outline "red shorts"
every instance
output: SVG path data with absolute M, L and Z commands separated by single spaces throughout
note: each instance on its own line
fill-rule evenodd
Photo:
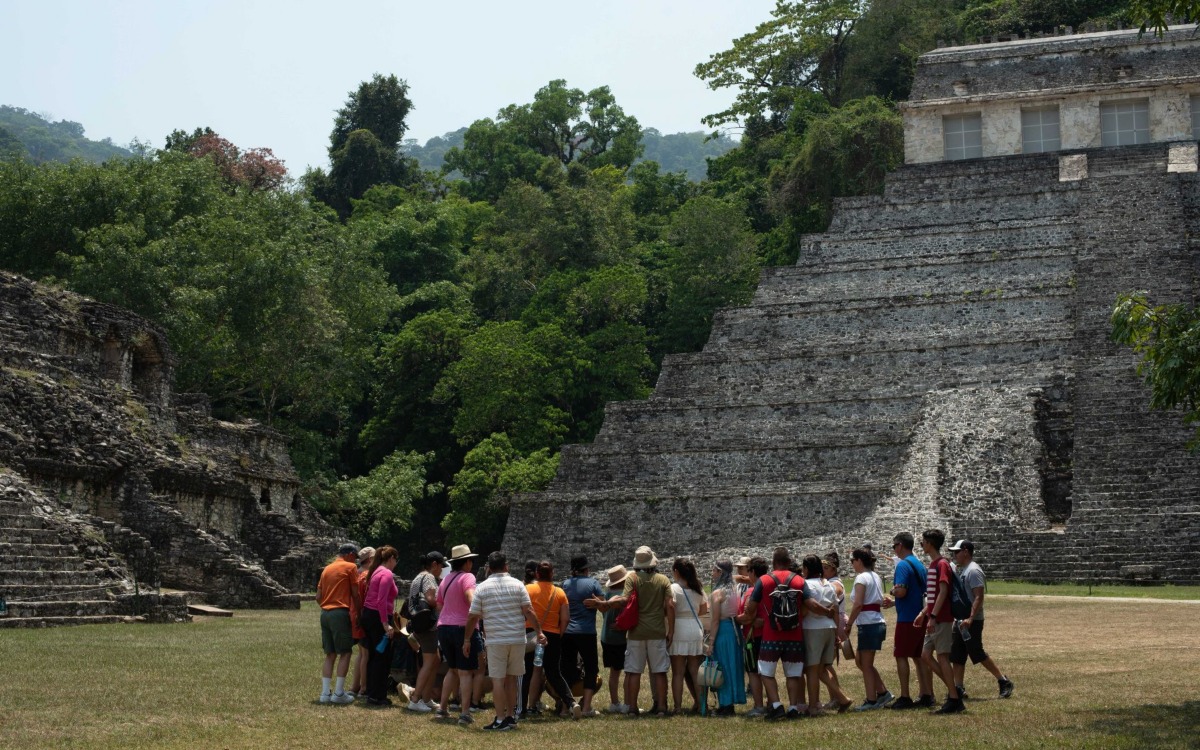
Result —
M 914 626 L 912 622 L 902 623 L 897 622 L 895 628 L 894 649 L 893 653 L 896 658 L 910 658 L 917 659 L 921 658 L 924 641 L 924 629 Z

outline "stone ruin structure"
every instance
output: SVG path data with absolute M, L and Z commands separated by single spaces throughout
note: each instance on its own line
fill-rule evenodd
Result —
M 660 556 L 767 553 L 778 543 L 799 551 L 847 550 L 868 540 L 885 552 L 894 533 L 936 527 L 977 542 L 977 557 L 994 576 L 1045 580 L 1200 582 L 1200 458 L 1184 448 L 1192 432 L 1177 413 L 1152 412 L 1132 353 L 1110 341 L 1110 313 L 1119 292 L 1146 289 L 1155 303 L 1196 302 L 1200 198 L 1196 140 L 1200 130 L 1200 36 L 1190 27 L 1169 29 L 1161 38 L 1126 31 L 945 48 L 920 58 L 911 100 L 903 105 L 907 164 L 888 176 L 883 194 L 839 200 L 828 232 L 805 237 L 797 265 L 764 270 L 751 305 L 719 312 L 703 352 L 666 357 L 654 394 L 647 401 L 610 403 L 594 443 L 564 448 L 558 473 L 546 492 L 518 498 L 511 508 L 504 548 L 519 558 L 587 553 L 597 567 L 629 562 L 637 545 L 650 544 Z
M 185 619 L 189 598 L 230 607 L 299 607 L 299 591 L 309 591 L 345 533 L 326 525 L 298 493 L 299 485 L 282 435 L 251 422 L 235 424 L 212 419 L 205 397 L 172 392 L 174 357 L 160 328 L 124 310 L 0 271 L 0 593 L 9 609 L 0 627 L 116 621 L 135 616 L 160 620 Z M 159 594 L 160 585 L 192 594 Z

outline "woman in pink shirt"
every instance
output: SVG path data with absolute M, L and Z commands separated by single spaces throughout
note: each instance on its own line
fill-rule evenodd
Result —
M 368 639 L 367 704 L 378 706 L 392 705 L 387 696 L 387 680 L 393 655 L 394 629 L 391 623 L 398 591 L 392 572 L 398 560 L 397 550 L 389 545 L 377 550 L 369 572 L 369 582 L 360 621 Z M 388 639 L 386 648 L 381 652 L 376 648 L 383 638 Z

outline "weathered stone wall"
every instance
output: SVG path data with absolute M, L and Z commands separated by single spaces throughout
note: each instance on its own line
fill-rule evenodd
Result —
M 910 100 L 900 105 L 905 123 L 905 161 L 910 164 L 941 161 L 944 155 L 942 116 L 980 113 L 982 126 L 981 141 L 983 157 L 1018 154 L 1023 152 L 1022 110 L 1053 107 L 1058 109 L 1061 150 L 1094 148 L 1101 146 L 1101 103 L 1142 99 L 1148 102 L 1149 137 L 1151 142 L 1195 141 L 1198 135 L 1193 132 L 1191 109 L 1200 90 L 1200 38 L 1191 26 L 1169 29 L 1161 38 L 1131 30 L 939 49 L 921 56 Z
M 118 557 L 126 556 L 139 584 L 201 591 L 211 602 L 232 606 L 299 606 L 295 591 L 309 589 L 345 534 L 319 521 L 298 494 L 299 485 L 282 435 L 253 423 L 235 424 L 213 420 L 206 397 L 190 394 L 176 397 L 171 386 L 174 358 L 161 329 L 125 311 L 0 272 L 0 465 L 37 488 L 62 511 L 90 521 Z M 0 521 L 0 544 L 10 530 Z
M 846 550 L 868 540 L 885 551 L 893 534 L 934 526 L 979 540 L 979 557 L 993 575 L 1042 579 L 1123 580 L 1146 572 L 1130 566 L 1151 563 L 1160 580 L 1200 582 L 1200 463 L 1184 448 L 1189 432 L 1177 414 L 1150 413 L 1133 354 L 1109 341 L 1108 315 L 1118 291 L 1148 289 L 1156 301 L 1192 300 L 1197 290 L 1195 248 L 1200 190 L 1196 174 L 1167 173 L 1166 145 L 1087 150 L 1087 177 L 1060 183 L 1057 154 L 906 166 L 889 177 L 884 195 L 840 201 L 829 232 L 806 238 L 797 266 L 765 270 L 751 306 L 720 312 L 703 353 L 667 357 L 654 394 L 645 402 L 611 403 L 594 444 L 565 447 L 558 474 L 546 492 L 517 499 L 512 508 L 504 548 L 514 557 L 548 557 L 561 565 L 574 552 L 588 553 L 596 567 L 629 562 L 637 545 L 650 544 L 661 556 L 766 553 L 780 542 L 800 551 Z

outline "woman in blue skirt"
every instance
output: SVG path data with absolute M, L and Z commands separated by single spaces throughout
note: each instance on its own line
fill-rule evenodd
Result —
M 734 704 L 746 704 L 746 697 L 742 650 L 741 631 L 733 619 L 737 613 L 737 599 L 733 587 L 733 565 L 729 558 L 721 558 L 716 561 L 712 575 L 712 593 L 710 597 L 711 624 L 708 632 L 715 635 L 706 643 L 705 653 L 716 660 L 724 673 L 724 684 L 717 689 L 718 703 L 717 716 L 731 716 L 735 714 Z

